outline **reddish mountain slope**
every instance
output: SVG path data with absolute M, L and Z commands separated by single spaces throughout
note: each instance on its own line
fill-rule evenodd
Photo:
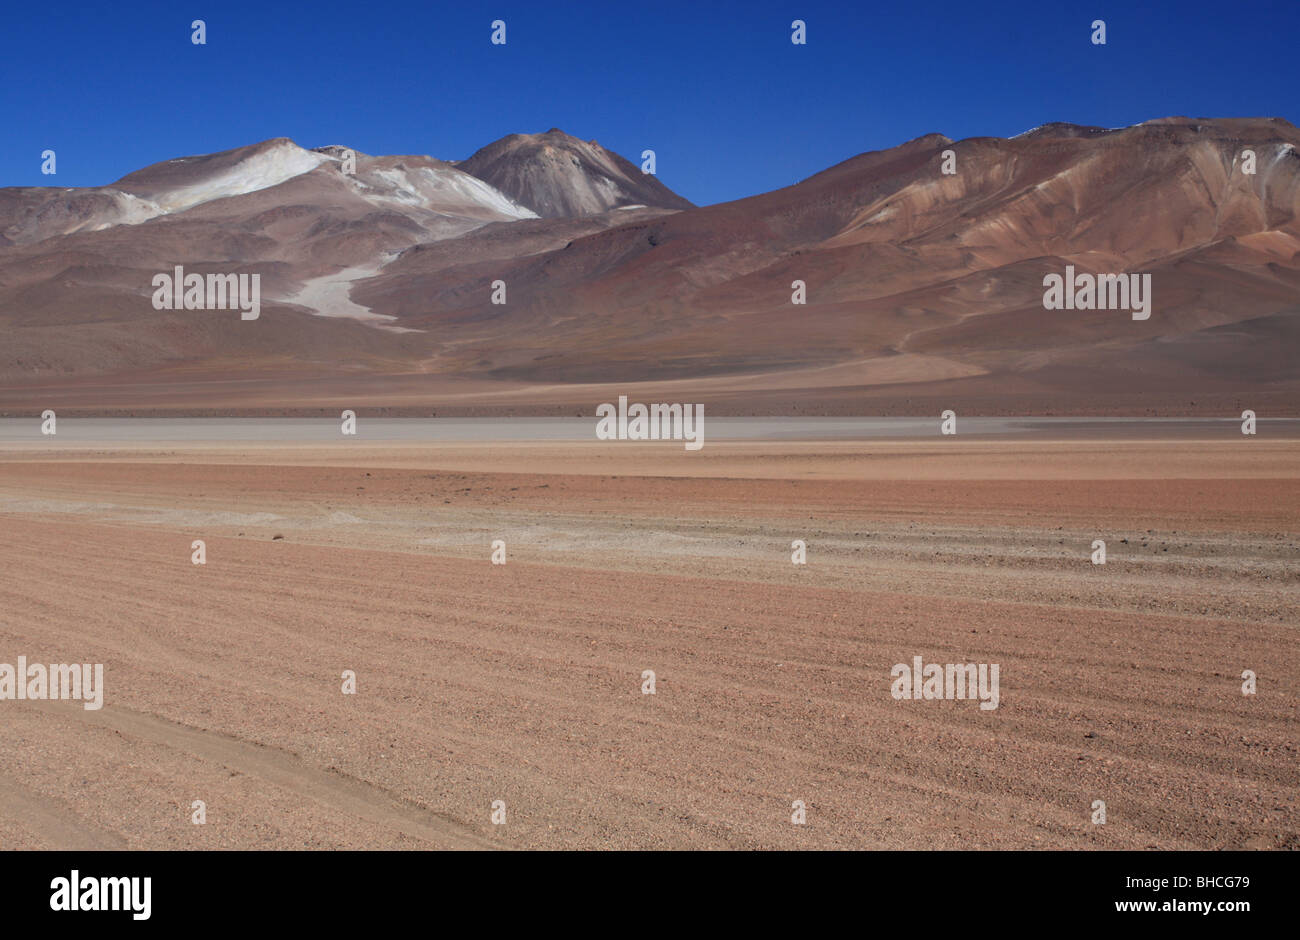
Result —
M 1198 400 L 1300 412 L 1300 132 L 1282 119 L 1170 119 L 1114 130 L 1050 124 L 1013 139 L 923 137 L 888 150 L 860 155 L 788 188 L 735 202 L 676 211 L 662 205 L 595 213 L 564 170 L 543 178 L 575 202 L 537 204 L 570 217 L 538 219 L 515 198 L 456 166 L 423 157 L 359 157 L 356 178 L 341 174 L 336 155 L 269 142 L 242 156 L 160 166 L 125 178 L 113 192 L 0 190 L 0 314 L 7 346 L 0 354 L 0 408 L 119 395 L 135 403 L 179 401 L 159 391 L 179 383 L 222 405 L 272 408 L 332 403 L 344 395 L 397 406 L 591 404 L 603 390 L 565 384 L 680 381 L 674 401 L 697 394 L 734 410 L 921 411 L 941 400 L 983 411 L 1195 411 Z M 220 312 L 156 312 L 148 305 L 150 276 L 180 262 L 195 270 L 262 272 L 265 312 L 254 325 Z M 1152 314 L 1140 322 L 1121 310 L 1044 310 L 1043 277 L 1068 265 L 1082 272 L 1151 274 Z M 136 225 L 112 220 L 117 193 L 166 210 Z M 805 282 L 807 304 L 791 304 L 793 281 Z M 506 304 L 491 303 L 496 281 L 506 284 Z M 1247 149 L 1255 152 L 1255 174 L 1242 171 Z M 223 187 L 241 192 L 196 201 Z M 949 149 L 957 172 L 941 172 Z

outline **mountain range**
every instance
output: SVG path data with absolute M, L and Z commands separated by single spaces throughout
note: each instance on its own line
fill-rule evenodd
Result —
M 1056 122 L 1010 138 L 926 136 L 850 159 L 782 189 L 723 204 L 695 206 L 629 160 L 558 130 L 507 136 L 457 163 L 426 156 L 371 156 L 339 145 L 306 150 L 287 138 L 147 166 L 104 188 L 0 188 L 0 411 L 13 414 L 53 407 L 82 411 L 276 413 L 363 406 L 398 413 L 585 413 L 623 391 L 647 400 L 705 402 L 730 413 L 926 414 L 950 407 L 967 413 L 1200 414 L 1209 409 L 1300 414 L 1300 130 L 1281 118 L 1190 119 L 1179 116 L 1111 130 Z M 180 264 L 190 273 L 260 274 L 263 312 L 254 322 L 226 310 L 156 310 L 151 278 Z M 1044 309 L 1044 277 L 1076 272 L 1150 274 L 1151 314 L 1141 321 L 1118 309 Z

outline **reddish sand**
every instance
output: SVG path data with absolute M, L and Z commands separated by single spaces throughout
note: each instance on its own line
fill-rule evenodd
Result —
M 712 444 L 689 460 L 680 448 L 551 444 L 360 447 L 140 448 L 96 452 L 13 447 L 0 460 L 0 661 L 104 663 L 105 707 L 0 700 L 0 843 L 25 848 L 732 847 L 797 848 L 1300 848 L 1300 661 L 1295 632 L 1300 612 L 1300 442 L 1107 442 L 1042 444 L 952 441 L 905 444 Z M 895 701 L 890 667 L 920 654 L 927 663 L 1000 663 L 1000 707 L 986 712 L 973 701 Z M 791 565 L 791 540 L 807 540 L 808 565 Z M 206 541 L 207 565 L 191 565 L 191 540 Z M 506 541 L 508 564 L 490 564 L 492 540 Z M 342 671 L 356 670 L 357 695 L 341 695 Z M 1107 541 L 1107 565 L 1088 561 L 1096 538 Z M 193 800 L 206 801 L 207 825 L 189 822 Z M 1258 694 L 1241 694 L 1244 669 L 1258 674 Z M 794 800 L 807 804 L 807 825 L 790 824 Z M 1090 822 L 1093 800 L 1106 801 L 1106 825 Z M 641 694 L 643 670 L 656 672 L 656 695 Z M 491 824 L 494 800 L 506 801 L 506 825 Z

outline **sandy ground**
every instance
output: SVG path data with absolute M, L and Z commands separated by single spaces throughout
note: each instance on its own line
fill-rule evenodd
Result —
M 60 416 L 337 416 L 343 408 L 367 415 L 453 417 L 592 416 L 598 404 L 627 395 L 630 401 L 705 403 L 709 416 L 893 416 L 936 417 L 951 407 L 961 415 L 1007 416 L 1234 417 L 1249 409 L 1264 417 L 1300 417 L 1300 380 L 1277 378 L 1245 392 L 1235 382 L 1223 387 L 1216 381 L 1190 394 L 1180 381 L 1167 386 L 1159 377 L 1147 376 L 1133 388 L 1133 376 L 1124 377 L 1113 392 L 1098 377 L 1098 367 L 1053 370 L 1050 377 L 1001 373 L 956 377 L 953 364 L 918 355 L 890 356 L 887 372 L 899 364 L 925 372 L 910 383 L 866 384 L 861 362 L 783 372 L 766 371 L 676 380 L 542 383 L 441 374 L 435 371 L 401 372 L 348 371 L 286 356 L 268 358 L 253 351 L 210 362 L 184 362 L 172 367 L 112 375 L 52 373 L 18 377 L 0 375 L 0 417 L 36 418 L 48 408 Z M 1278 350 L 1293 347 L 1286 339 L 1270 338 Z M 86 354 L 102 358 L 101 345 Z
M 1300 441 L 719 442 L 689 455 L 679 445 L 545 444 L 138 446 L 109 450 L 17 444 L 0 452 L 0 661 L 104 663 L 105 708 L 89 712 L 76 702 L 0 701 L 0 846 L 26 848 L 1300 848 L 1300 565 Z M 927 662 L 1000 663 L 1001 705 L 985 712 L 973 701 L 895 701 L 890 668 L 919 654 Z M 791 540 L 807 540 L 808 564 L 791 564 Z M 206 541 L 207 565 L 191 565 L 191 540 Z M 506 541 L 508 564 L 490 564 L 492 540 Z M 1106 566 L 1088 560 L 1096 538 L 1107 542 Z M 357 695 L 341 694 L 343 670 L 356 670 Z M 1241 694 L 1244 669 L 1258 674 L 1258 694 Z M 207 803 L 206 825 L 190 823 L 192 801 Z M 1107 823 L 1091 823 L 1093 800 L 1106 801 Z M 643 670 L 656 672 L 656 694 L 641 694 Z M 506 802 L 506 825 L 491 823 L 493 801 Z M 793 801 L 806 804 L 806 825 L 791 824 Z

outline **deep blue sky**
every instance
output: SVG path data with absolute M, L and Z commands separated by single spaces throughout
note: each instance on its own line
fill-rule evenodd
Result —
M 935 131 L 954 137 L 1012 135 L 1052 119 L 1115 127 L 1161 116 L 1280 116 L 1300 124 L 1300 1 L 1131 3 L 1040 0 L 1005 4 L 947 0 L 890 4 L 788 0 L 611 3 L 459 2 L 294 3 L 169 0 L 161 3 L 10 3 L 0 17 L 0 185 L 103 185 L 152 162 L 287 136 L 307 147 L 341 143 L 369 153 L 424 153 L 457 160 L 504 134 L 559 128 L 638 160 L 644 147 L 657 150 L 660 179 L 701 205 L 785 186 L 849 157 Z M 508 23 L 507 46 L 489 44 L 489 23 L 499 17 Z M 808 23 L 808 45 L 790 44 L 790 22 L 799 17 Z M 40 175 L 40 152 L 57 151 L 58 176 Z M 1107 20 L 1107 46 L 1090 44 L 1090 22 Z M 208 44 L 191 45 L 189 23 L 207 20 Z

